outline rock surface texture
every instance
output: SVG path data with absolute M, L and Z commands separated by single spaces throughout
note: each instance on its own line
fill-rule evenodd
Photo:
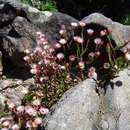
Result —
M 130 82 L 130 78 L 127 74 L 127 70 L 125 69 L 119 73 L 119 77 L 118 77 L 113 80 L 114 84 L 114 89 L 112 89 L 109 85 L 108 87 L 106 95 L 102 95 L 98 96 L 94 90 L 95 86 L 95 82 L 91 80 L 87 80 L 73 88 L 73 89 L 67 91 L 56 105 L 52 107 L 50 114 L 45 118 L 46 126 L 45 124 L 45 129 L 48 130 L 130 130 L 130 88 L 129 86 Z M 122 82 L 122 86 L 118 87 L 118 82 Z

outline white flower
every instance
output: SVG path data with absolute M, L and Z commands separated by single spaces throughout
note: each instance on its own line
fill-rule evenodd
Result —
M 71 26 L 74 27 L 78 27 L 78 23 L 74 22 L 71 22 Z
M 17 109 L 18 112 L 24 112 L 24 106 L 18 106 Z
M 46 108 L 40 108 L 40 113 L 44 115 L 49 113 L 49 110 Z
M 30 57 L 28 56 L 26 56 L 23 58 L 25 61 L 29 61 L 30 59 Z
M 82 21 L 80 21 L 79 24 L 81 27 L 85 27 L 86 25 L 87 24 Z
M 30 52 L 27 48 L 25 51 L 26 54 L 29 54 Z
M 125 53 L 125 57 L 129 62 L 130 60 L 130 52 L 126 52 L 128 53 Z
M 9 130 L 7 128 L 3 128 L 0 130 Z
M 57 43 L 54 45 L 56 49 L 61 48 L 61 45 L 58 43 Z
M 31 107 L 27 107 L 29 108 L 26 108 L 26 113 L 31 116 L 36 116 L 37 113 L 35 109 Z
M 82 44 L 84 41 L 84 39 L 78 36 L 74 36 L 74 38 L 73 39 L 77 42 Z
M 10 109 L 13 109 L 15 106 L 15 104 L 13 103 L 11 103 L 8 105 Z
M 64 54 L 62 53 L 58 53 L 57 56 L 58 59 L 60 60 L 64 59 Z
M 59 43 L 63 45 L 67 43 L 66 39 L 63 38 L 59 40 Z
M 35 106 L 37 106 L 41 105 L 41 100 L 39 99 L 35 99 L 32 104 Z
M 90 36 L 93 35 L 94 31 L 93 29 L 87 29 L 88 36 L 89 34 Z
M 61 66 L 61 69 L 64 70 L 67 68 L 65 66 Z
M 101 44 L 101 40 L 102 42 L 101 38 L 96 38 L 94 41 L 95 44 L 97 45 Z
M 2 124 L 3 127 L 9 127 L 10 126 L 10 122 L 8 121 L 4 121 Z
M 65 29 L 61 29 L 59 32 L 60 35 L 64 35 L 66 32 L 66 30 Z
M 18 124 L 15 124 L 12 126 L 12 130 L 20 130 L 20 128 Z
M 38 117 L 36 118 L 35 118 L 34 122 L 38 125 L 42 124 L 42 118 Z
M 83 61 L 80 61 L 78 64 L 80 69 L 84 69 L 85 67 L 85 65 Z

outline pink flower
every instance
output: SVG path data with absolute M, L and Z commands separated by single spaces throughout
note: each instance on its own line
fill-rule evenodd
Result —
M 25 52 L 26 54 L 30 54 L 30 50 L 26 49 Z
M 44 63 L 45 65 L 49 65 L 50 64 L 50 60 L 46 59 L 44 59 Z
M 87 29 L 87 32 L 89 36 L 93 35 L 94 34 L 94 30 L 92 29 Z
M 67 41 L 63 38 L 59 40 L 59 43 L 63 45 L 67 43 Z
M 22 112 L 24 112 L 24 106 L 18 106 L 17 109 L 17 111 L 21 113 Z
M 130 60 L 130 52 L 126 52 L 128 53 L 125 53 L 125 57 L 129 62 Z
M 18 124 L 14 124 L 11 128 L 13 129 L 11 130 L 20 130 L 20 128 Z
M 48 50 L 50 47 L 50 45 L 44 45 L 44 47 L 42 47 L 46 50 Z
M 59 60 L 63 60 L 64 58 L 64 54 L 62 53 L 58 53 L 57 56 L 58 61 Z
M 37 33 L 36 31 L 36 34 L 39 38 L 42 34 L 39 30 Z
M 30 57 L 28 56 L 26 56 L 23 58 L 25 61 L 29 61 L 30 59 Z
M 83 44 L 84 40 L 84 39 L 78 36 L 74 36 L 74 38 L 73 39 L 77 42 Z
M 26 113 L 31 116 L 36 116 L 37 113 L 35 109 L 31 107 L 27 107 L 29 108 L 26 108 Z
M 112 28 L 110 27 L 108 27 L 107 30 L 110 35 L 112 32 Z
M 55 52 L 55 49 L 53 48 L 49 48 L 49 52 L 51 53 Z
M 53 46 L 57 49 L 61 48 L 61 45 L 58 43 L 57 43 Z
M 71 61 L 75 61 L 76 58 L 74 54 L 73 54 L 69 56 L 69 60 Z
M 8 128 L 10 125 L 10 121 L 4 121 L 2 124 L 2 126 Z
M 79 24 L 81 27 L 85 27 L 86 25 L 87 24 L 82 21 L 80 21 Z
M 49 113 L 49 110 L 46 108 L 40 108 L 40 113 L 44 115 Z
M 101 44 L 102 41 L 101 38 L 96 38 L 94 41 L 95 44 L 97 45 Z
M 34 100 L 32 104 L 35 106 L 40 106 L 41 104 L 41 100 L 39 99 L 35 99 L 37 100 Z
M 85 67 L 85 65 L 83 61 L 80 61 L 78 64 L 80 69 L 84 69 Z
M 35 48 L 36 52 L 42 52 L 42 48 L 38 46 L 38 47 Z
M 35 69 L 38 68 L 38 65 L 36 64 L 33 64 L 32 63 L 31 68 Z
M 15 104 L 13 103 L 11 103 L 8 105 L 10 109 L 13 109 L 15 106 Z
M 78 27 L 78 23 L 74 22 L 72 22 L 71 25 L 73 27 Z
M 37 74 L 39 72 L 37 68 L 33 69 L 32 70 L 31 68 L 30 73 L 35 74 Z
M 60 35 L 64 35 L 66 32 L 67 31 L 63 29 L 62 28 L 59 32 Z
M 97 56 L 100 56 L 101 53 L 98 51 L 94 54 Z
M 38 117 L 36 118 L 35 118 L 34 122 L 38 125 L 42 124 L 42 118 Z
M 106 35 L 106 30 L 101 30 L 100 33 L 101 38 L 102 37 Z

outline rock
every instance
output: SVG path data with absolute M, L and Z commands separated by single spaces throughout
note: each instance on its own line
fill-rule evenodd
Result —
M 100 0 L 55 0 L 57 4 L 58 9 L 60 12 L 68 14 L 74 17 L 74 18 L 81 19 L 86 16 L 92 14 L 90 13 L 99 12 L 103 14 L 108 17 L 113 18 L 111 19 L 118 21 L 116 20 L 120 21 L 125 19 L 123 19 L 124 17 L 129 15 L 129 10 L 130 10 L 129 8 L 130 4 L 129 0 L 124 0 L 126 1 L 120 0 L 114 0 L 116 1 L 110 0 L 104 0 L 106 1 Z M 116 9 L 115 7 L 116 4 Z
M 67 26 L 66 29 L 71 33 L 72 28 L 70 27 L 70 23 L 76 21 L 75 19 L 67 15 L 60 13 L 53 13 L 45 11 L 46 12 L 41 11 L 24 4 L 19 3 L 21 2 L 16 2 L 16 3 L 10 0 L 6 1 L 0 1 L 0 5 L 2 3 L 3 6 L 1 7 L 0 12 L 1 19 L 0 20 L 0 51 L 2 52 L 3 58 L 2 57 L 4 74 L 8 73 L 12 76 L 19 74 L 18 77 L 16 76 L 15 78 L 26 78 L 21 75 L 25 75 L 23 71 L 26 70 L 26 77 L 30 76 L 28 69 L 26 66 L 24 61 L 23 60 L 24 55 L 25 57 L 24 50 L 27 50 L 25 49 L 33 50 L 37 44 L 36 43 L 36 32 L 39 31 L 43 32 L 47 37 L 49 39 L 50 43 L 54 44 L 57 40 L 59 36 L 59 30 L 63 24 Z M 17 70 L 22 72 L 21 73 L 17 73 L 13 70 Z
M 108 28 L 111 28 L 112 30 L 112 37 L 114 41 L 115 41 L 118 46 L 119 46 L 123 45 L 126 41 L 130 40 L 130 26 L 123 25 L 119 23 L 115 22 L 101 14 L 97 13 L 94 13 L 82 19 L 82 21 L 89 24 L 92 23 L 98 24 Z M 124 50 L 125 50 L 125 48 L 121 49 Z
M 87 80 L 66 92 L 64 95 L 56 105 L 52 107 L 50 114 L 46 117 L 46 121 L 45 129 L 48 130 L 91 130 L 93 126 L 95 121 L 96 121 L 98 116 L 97 117 L 99 106 L 99 102 L 100 104 L 99 98 L 97 94 L 94 89 L 95 87 L 95 83 L 90 80 Z
M 29 87 L 31 87 L 32 86 L 34 82 L 33 79 L 28 79 L 24 81 L 16 79 L 7 79 L 3 80 L 0 80 L 0 103 L 3 107 L 4 105 L 4 101 L 7 100 L 9 104 L 11 102 L 12 102 L 16 104 L 16 105 L 20 105 L 21 104 L 21 100 L 23 99 L 25 95 L 28 91 Z
M 114 88 L 113 90 L 110 86 L 107 86 L 107 91 L 105 95 L 102 95 L 98 96 L 95 91 L 94 89 L 95 87 L 95 83 L 88 79 L 82 83 L 71 89 L 66 92 L 56 105 L 55 105 L 51 108 L 50 113 L 46 116 L 45 121 L 45 130 L 125 130 L 130 130 L 130 124 L 129 126 L 130 118 L 130 86 L 129 88 L 130 81 L 130 77 L 127 73 L 127 69 L 124 69 L 124 70 L 120 72 L 118 77 L 114 79 L 113 78 Z M 123 84 L 119 85 L 119 82 L 121 83 Z

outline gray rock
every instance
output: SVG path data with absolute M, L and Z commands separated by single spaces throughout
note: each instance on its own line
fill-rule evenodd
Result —
M 14 69 L 16 70 L 20 68 L 22 72 L 26 67 L 25 64 L 23 60 L 24 55 L 24 50 L 29 49 L 29 50 L 33 50 L 36 45 L 36 32 L 39 31 L 43 32 L 49 40 L 50 43 L 54 44 L 57 40 L 59 36 L 59 30 L 63 24 L 66 25 L 66 29 L 68 30 L 70 35 L 71 35 L 72 31 L 70 24 L 72 22 L 78 21 L 73 18 L 67 15 L 60 13 L 53 13 L 45 11 L 46 12 L 40 11 L 27 5 L 17 2 L 16 3 L 10 0 L 7 1 L 0 1 L 0 5 L 2 2 L 3 6 L 1 7 L 0 16 L 1 16 L 0 23 L 0 43 L 1 41 L 0 47 L 0 51 L 1 51 L 3 55 L 3 59 L 5 59 L 4 63 L 4 70 L 6 70 L 5 74 L 6 73 L 8 73 L 9 70 L 13 71 Z M 14 75 L 15 75 L 15 72 L 9 72 L 10 73 Z M 27 78 L 31 75 L 27 74 Z M 11 66 L 13 67 L 11 69 L 10 65 Z M 26 71 L 28 72 L 28 68 Z M 23 78 L 20 76 L 19 76 L 19 77 Z
M 21 101 L 25 95 L 28 91 L 29 87 L 31 87 L 32 86 L 34 82 L 33 79 L 29 79 L 24 81 L 16 79 L 6 79 L 4 80 L 0 80 L 0 103 L 3 107 L 4 105 L 4 101 L 7 100 L 9 104 L 11 102 L 12 102 L 16 104 L 16 105 L 20 105 L 21 103 Z
M 130 77 L 127 73 L 127 68 L 119 73 L 119 77 L 115 78 L 113 81 L 115 85 L 113 90 L 110 86 L 107 86 L 107 90 L 106 95 L 102 95 L 98 96 L 94 90 L 95 86 L 95 85 L 91 80 L 87 80 L 77 86 L 66 92 L 57 104 L 53 106 L 50 112 L 45 119 L 45 129 L 48 130 L 130 130 L 130 86 L 129 88 L 130 81 Z M 123 86 L 119 86 L 117 82 L 121 81 Z
M 46 127 L 45 125 L 46 130 L 91 130 L 94 124 L 97 119 L 98 115 L 97 116 L 100 102 L 97 94 L 94 89 L 95 85 L 95 83 L 90 80 L 87 80 L 73 88 L 64 94 L 64 95 L 60 100 L 57 105 L 53 106 L 50 115 L 47 116 L 46 121 Z
M 86 23 L 95 23 L 103 26 L 108 28 L 108 27 L 112 28 L 112 37 L 114 41 L 115 41 L 118 46 L 119 46 L 123 45 L 126 41 L 130 40 L 129 35 L 130 37 L 130 26 L 123 25 L 117 22 L 115 22 L 101 14 L 97 13 L 94 13 L 82 19 L 82 21 L 84 21 Z M 123 50 L 125 49 L 124 47 Z

